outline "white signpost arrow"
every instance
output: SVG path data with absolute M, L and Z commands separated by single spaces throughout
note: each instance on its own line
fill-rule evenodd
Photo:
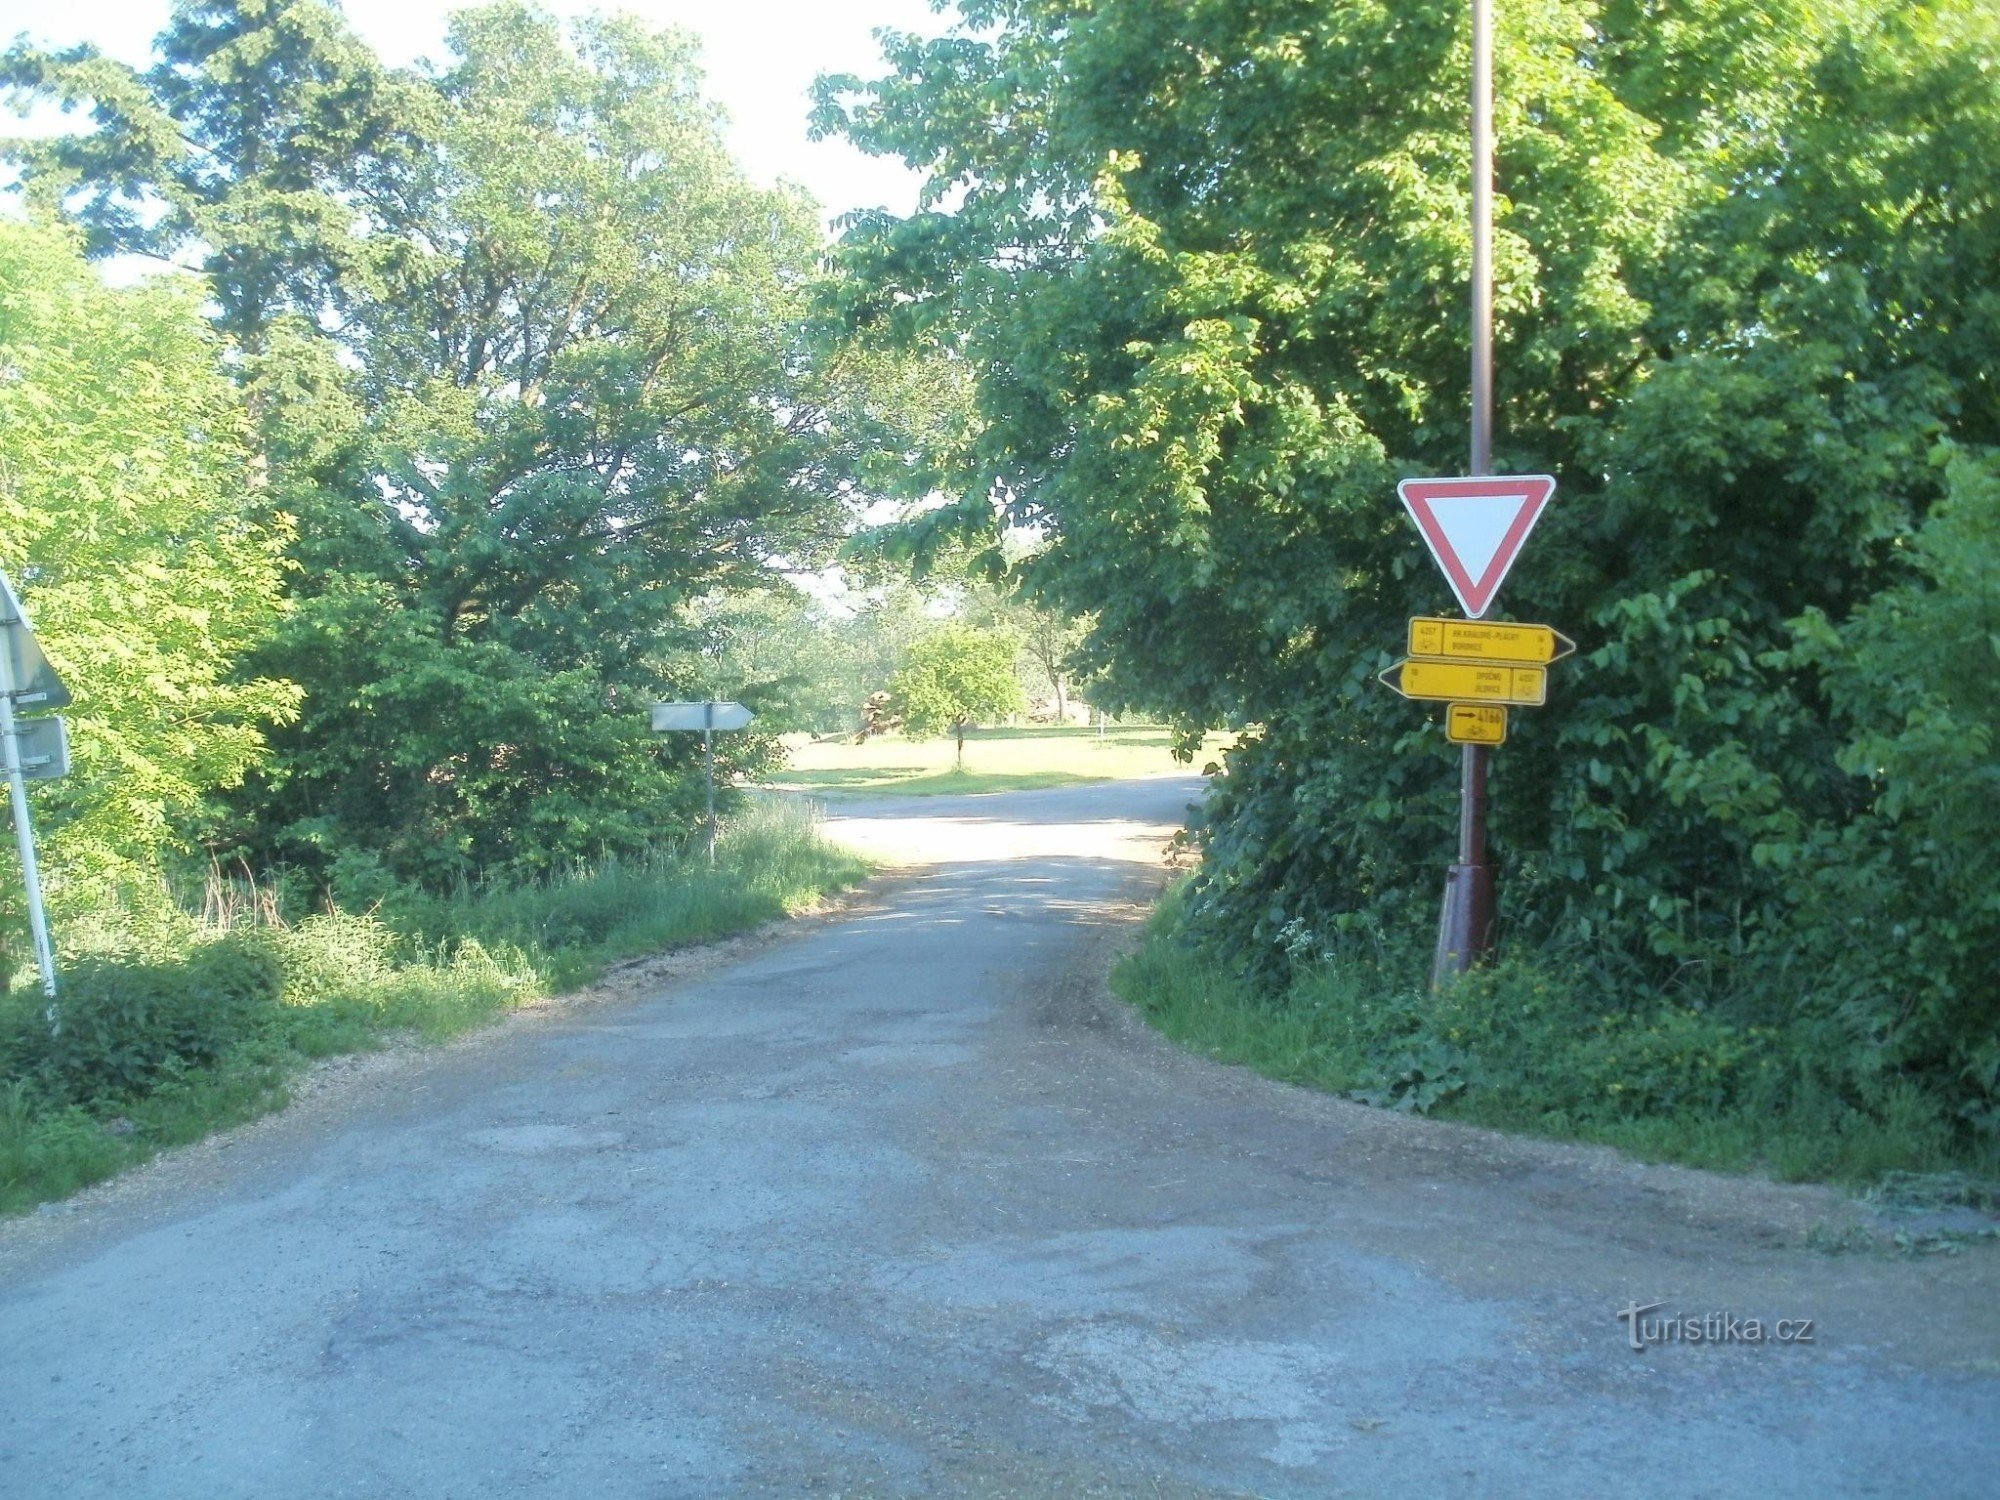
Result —
M 44 656 L 10 581 L 0 572 L 0 756 L 3 760 L 29 907 L 30 924 L 44 991 L 52 1001 L 57 993 L 56 969 L 43 900 L 26 791 L 26 779 L 63 775 L 68 771 L 67 735 L 60 719 L 17 721 L 17 710 L 47 710 L 67 705 L 71 698 Z
M 714 862 L 717 834 L 715 802 L 713 734 L 720 731 L 742 730 L 755 720 L 755 714 L 742 704 L 730 700 L 655 704 L 651 710 L 651 727 L 655 732 L 700 731 L 703 735 L 706 769 L 707 825 L 707 853 L 710 864 Z
M 652 708 L 652 727 L 655 732 L 682 731 L 727 731 L 744 729 L 755 719 L 754 713 L 742 704 L 728 701 L 656 704 Z
M 1398 492 L 1469 619 L 1481 619 L 1485 615 L 1556 487 L 1554 478 L 1543 475 L 1411 479 L 1400 482 Z

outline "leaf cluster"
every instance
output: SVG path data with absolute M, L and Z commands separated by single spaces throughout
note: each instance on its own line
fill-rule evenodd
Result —
M 1925 846 L 1974 848 L 1911 810 L 1948 791 L 1926 767 L 1962 766 L 1982 732 L 1935 686 L 1889 721 L 1871 706 L 1894 677 L 1882 619 L 1970 613 L 1990 545 L 1965 520 L 1918 540 L 1999 442 L 2000 22 L 1974 2 L 1539 0 L 1497 8 L 1496 467 L 1558 475 L 1558 496 L 1507 592 L 1511 612 L 1556 624 L 1585 644 L 1497 761 L 1494 820 L 1512 944 L 1581 940 L 1619 956 L 1636 994 L 1694 966 L 1757 973 L 1774 1004 L 1807 982 L 1786 954 L 1840 951 L 1856 934 L 1834 922 L 1843 847 L 1910 911 L 1945 898 Z M 978 426 L 956 452 L 958 516 L 975 525 L 993 493 L 1050 543 L 1035 571 L 1051 598 L 1094 623 L 1082 655 L 1105 674 L 1104 698 L 1197 726 L 1253 726 L 1217 791 L 1195 916 L 1280 976 L 1290 931 L 1335 944 L 1423 926 L 1450 841 L 1455 782 L 1438 728 L 1375 685 L 1413 614 L 1437 612 L 1445 595 L 1392 498 L 1397 477 L 1460 471 L 1466 450 L 1469 27 L 1460 3 L 990 0 L 942 38 L 890 37 L 887 77 L 822 82 L 820 125 L 931 174 L 919 212 L 855 223 L 844 242 L 856 320 L 957 357 L 974 373 Z M 1927 931 L 1925 968 L 1850 962 L 1838 1013 L 1854 1040 L 1991 1100 L 1993 916 L 1961 901 Z M 1982 661 L 1978 619 L 1954 618 L 1954 659 Z M 1916 995 L 1954 1018 L 1919 1037 Z M 1981 783 L 1961 775 L 1945 800 L 1963 810 Z
M 903 466 L 951 398 L 915 361 L 830 334 L 816 210 L 797 192 L 751 184 L 729 158 L 687 34 L 599 16 L 567 24 L 521 3 L 496 4 L 456 16 L 441 64 L 385 68 L 324 0 L 190 0 L 157 40 L 157 64 L 138 72 L 84 48 L 56 54 L 19 42 L 0 66 L 17 92 L 87 113 L 91 129 L 10 148 L 29 199 L 80 224 L 92 251 L 173 258 L 203 276 L 251 408 L 271 506 L 294 516 L 292 615 L 247 669 L 304 688 L 302 709 L 216 835 L 233 850 L 325 871 L 348 848 L 371 849 L 406 877 L 445 882 L 489 867 L 541 870 L 674 836 L 688 811 L 689 754 L 645 736 L 642 707 L 702 674 L 699 660 L 673 650 L 697 601 L 827 560 L 848 530 L 870 474 Z M 770 743 L 738 743 L 752 769 Z

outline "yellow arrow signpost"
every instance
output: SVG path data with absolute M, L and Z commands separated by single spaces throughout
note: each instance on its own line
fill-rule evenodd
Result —
M 1547 698 L 1547 666 L 1575 652 L 1577 643 L 1547 625 L 1417 616 L 1408 623 L 1408 657 L 1382 674 L 1380 680 L 1405 698 L 1446 702 L 1446 739 L 1465 748 L 1460 857 L 1449 878 L 1432 980 L 1463 970 L 1485 951 L 1493 904 L 1490 869 L 1483 864 L 1485 759 L 1491 748 L 1507 742 L 1510 706 L 1543 706 Z
M 1574 653 L 1576 643 L 1549 626 L 1439 618 L 1419 617 L 1409 620 L 1408 651 L 1411 656 L 1533 665 L 1545 665 Z
M 1383 673 L 1380 680 L 1405 698 L 1454 702 L 1512 704 L 1538 707 L 1546 703 L 1546 670 L 1542 667 L 1483 662 L 1409 658 Z
M 1447 709 L 1447 738 L 1451 743 L 1497 745 L 1506 743 L 1508 727 L 1508 710 L 1504 707 L 1452 702 Z

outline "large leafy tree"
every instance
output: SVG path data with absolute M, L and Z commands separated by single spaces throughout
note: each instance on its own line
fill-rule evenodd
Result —
M 218 367 L 216 342 L 201 316 L 199 287 L 188 277 L 115 290 L 105 286 L 66 231 L 0 218 L 0 561 L 19 588 L 45 650 L 72 693 L 73 775 L 34 789 L 50 835 L 51 873 L 68 893 L 147 870 L 163 853 L 190 848 L 210 798 L 240 781 L 265 751 L 266 733 L 295 714 L 298 692 L 288 683 L 235 670 L 279 626 L 284 517 L 256 519 L 247 422 L 240 394 Z
M 157 64 L 141 74 L 87 45 L 52 53 L 19 41 L 0 60 L 0 81 L 22 97 L 57 101 L 67 112 L 87 115 L 92 128 L 10 145 L 32 200 L 75 217 L 92 255 L 135 254 L 198 269 L 207 276 L 222 327 L 246 348 L 259 348 L 273 320 L 289 312 L 314 318 L 342 297 L 343 276 L 363 246 L 353 232 L 356 208 L 396 192 L 399 169 L 423 157 L 425 120 L 435 108 L 423 89 L 384 70 L 332 5 L 315 0 L 184 0 L 156 42 Z
M 964 0 L 959 28 L 938 39 L 889 38 L 887 78 L 825 82 L 820 125 L 930 172 L 920 212 L 858 223 L 844 249 L 862 284 L 852 317 L 958 359 L 975 375 L 979 419 L 951 457 L 967 524 L 983 524 L 993 492 L 1051 539 L 1036 571 L 1043 590 L 1096 623 L 1087 651 L 1108 669 L 1106 694 L 1198 724 L 1260 723 L 1220 790 L 1199 911 L 1249 953 L 1279 965 L 1278 930 L 1421 929 L 1448 838 L 1452 784 L 1439 734 L 1371 682 L 1400 639 L 1402 618 L 1446 599 L 1392 498 L 1398 475 L 1459 471 L 1465 450 L 1468 22 L 1460 1 Z M 1941 440 L 1971 453 L 1999 442 L 2000 21 L 1976 1 L 1531 0 L 1499 9 L 1499 465 L 1557 473 L 1562 487 L 1505 602 L 1575 633 L 1587 647 L 1499 760 L 1497 831 L 1515 940 L 1582 934 L 1662 976 L 1797 945 L 1801 851 L 1876 807 L 1882 790 L 1837 754 L 1851 727 L 1791 624 L 1810 608 L 1837 620 L 1911 577 L 1909 540 L 1944 491 Z M 1960 988 L 1991 987 L 1964 932 L 1950 939 Z M 1895 976 L 1871 974 L 1871 1013 L 1900 1014 Z
M 383 71 L 321 0 L 206 0 L 179 10 L 151 73 L 135 76 L 94 55 L 13 55 L 14 78 L 95 108 L 97 133 L 22 154 L 29 191 L 69 206 L 106 250 L 137 248 L 192 260 L 209 272 L 225 324 L 241 341 L 279 492 L 299 517 L 300 609 L 268 665 L 307 686 L 306 708 L 241 827 L 259 849 L 304 857 L 358 843 L 429 879 L 500 865 L 534 867 L 649 841 L 689 813 L 680 750 L 646 734 L 643 701 L 676 685 L 660 641 L 690 599 L 826 555 L 845 523 L 844 502 L 905 390 L 888 364 L 814 341 L 819 246 L 814 211 L 795 193 L 752 186 L 728 160 L 686 36 L 592 18 L 568 29 L 523 5 L 494 5 L 456 18 L 444 67 L 410 74 Z

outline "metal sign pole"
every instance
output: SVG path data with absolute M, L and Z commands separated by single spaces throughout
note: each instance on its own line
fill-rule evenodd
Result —
M 1493 153 L 1492 0 L 1472 0 L 1472 280 L 1471 313 L 1472 329 L 1470 474 L 1480 476 L 1492 473 L 1493 354 L 1492 349 L 1492 202 Z M 1448 876 L 1432 978 L 1434 985 L 1467 971 L 1489 951 L 1495 901 L 1492 869 L 1486 862 L 1485 835 L 1489 746 L 1466 744 L 1462 749 L 1459 855 Z
M 707 861 L 713 866 L 716 857 L 717 829 L 716 821 L 713 734 L 715 703 L 711 701 L 704 703 L 704 744 L 706 771 L 707 839 Z
M 714 736 L 717 732 L 742 731 L 755 721 L 756 715 L 742 704 L 734 701 L 705 700 L 701 702 L 659 703 L 651 705 L 651 726 L 654 732 L 703 732 L 706 789 L 706 846 L 709 863 L 715 863 L 720 824 L 716 816 Z
M 57 995 L 56 969 L 43 900 L 14 712 L 15 683 L 11 651 L 5 641 L 0 641 L 0 754 L 4 754 L 4 768 L 8 783 L 20 859 L 28 899 L 31 930 L 44 993 L 52 1003 Z M 48 1018 L 53 1026 L 57 1018 L 51 1004 Z

